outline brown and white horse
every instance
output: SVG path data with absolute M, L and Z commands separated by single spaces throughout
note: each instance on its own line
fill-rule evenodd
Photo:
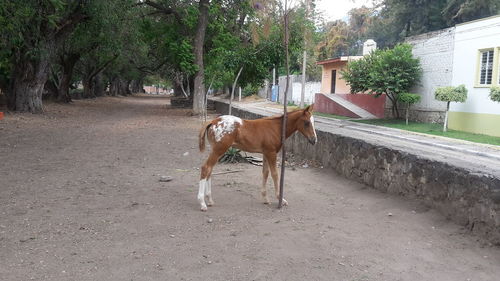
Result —
M 261 190 L 261 194 L 265 204 L 269 204 L 266 187 L 267 179 L 270 171 L 274 184 L 276 197 L 279 197 L 279 189 L 278 174 L 276 165 L 277 153 L 281 150 L 282 115 L 252 120 L 243 120 L 237 117 L 228 115 L 224 115 L 204 124 L 199 133 L 199 148 L 202 153 L 205 148 L 205 135 L 211 146 L 211 152 L 201 169 L 201 175 L 199 185 L 198 200 L 201 206 L 201 211 L 206 211 L 208 206 L 214 205 L 211 192 L 211 175 L 213 167 L 217 163 L 219 158 L 232 146 L 247 152 L 258 153 L 263 153 L 263 178 Z M 304 109 L 294 111 L 287 114 L 286 138 L 287 138 L 297 131 L 303 134 L 313 146 L 318 141 L 314 127 L 313 104 Z M 284 206 L 288 204 L 286 200 L 283 199 Z M 205 203 L 205 197 L 207 198 L 208 204 Z

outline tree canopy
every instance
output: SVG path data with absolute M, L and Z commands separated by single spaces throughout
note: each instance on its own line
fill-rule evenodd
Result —
M 273 68 L 281 75 L 285 73 L 284 31 L 283 26 L 284 12 L 283 1 L 273 0 L 64 0 L 29 1 L 0 0 L 0 90 L 6 95 L 9 108 L 20 111 L 43 112 L 42 98 L 51 98 L 65 103 L 76 97 L 90 98 L 105 95 L 124 95 L 141 91 L 144 81 L 172 86 L 176 95 L 188 97 L 193 103 L 194 112 L 200 113 L 208 87 L 228 92 L 239 73 L 238 86 L 254 91 L 268 79 Z M 288 13 L 290 34 L 289 49 L 291 74 L 300 74 L 304 53 L 307 57 L 307 74 L 317 81 L 321 75 L 315 61 L 342 55 L 357 55 L 361 53 L 363 41 L 370 38 L 375 39 L 380 47 L 394 46 L 407 36 L 451 26 L 458 23 L 496 14 L 500 11 L 500 4 L 495 0 L 379 0 L 371 7 L 363 7 L 351 10 L 346 21 L 339 20 L 320 23 L 321 15 L 315 10 L 315 0 L 301 0 Z

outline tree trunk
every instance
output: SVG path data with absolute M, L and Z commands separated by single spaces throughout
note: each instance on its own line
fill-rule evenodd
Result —
M 58 102 L 64 102 L 66 103 L 71 102 L 71 97 L 69 93 L 69 89 L 70 87 L 73 74 L 73 69 L 80 57 L 80 55 L 76 54 L 70 54 L 66 59 L 61 62 L 62 68 L 62 73 L 61 78 L 59 84 L 57 99 Z
M 123 87 L 124 95 L 128 95 L 127 96 L 132 94 L 132 92 L 130 90 L 130 86 L 131 80 L 126 80 L 124 81 L 123 82 Z
M 450 102 L 448 100 L 447 104 L 447 108 L 446 110 L 444 123 L 443 128 L 443 132 L 447 132 L 448 122 L 448 115 Z
M 57 84 L 56 86 L 56 82 L 49 78 L 45 84 L 44 87 L 42 96 L 42 100 L 46 99 L 48 96 L 50 99 L 57 100 L 59 90 Z
M 409 114 L 409 110 L 410 106 L 409 103 L 406 109 L 406 124 L 408 127 Z
M 132 80 L 131 83 L 131 91 L 133 94 L 136 93 L 143 93 L 143 84 L 142 79 L 138 79 L 140 80 Z
M 208 22 L 208 18 L 209 0 L 199 0 L 199 15 L 195 38 L 194 39 L 194 46 L 195 64 L 199 67 L 194 77 L 193 108 L 194 113 L 198 114 L 202 114 L 204 106 L 204 95 L 205 91 L 204 82 L 204 68 L 203 57 L 204 45 L 206 29 Z
M 95 98 L 94 92 L 93 89 L 93 81 L 92 77 L 85 77 L 82 81 L 83 87 L 84 89 L 83 94 L 83 98 Z
M 50 68 L 50 55 L 53 50 L 47 47 L 47 52 L 41 56 L 40 60 L 33 60 L 23 56 L 23 57 L 15 62 L 15 68 L 12 74 L 12 78 L 8 93 L 7 94 L 9 109 L 24 112 L 39 113 L 43 113 L 42 102 L 42 96 L 44 87 L 48 79 Z
M 119 95 L 120 89 L 120 81 L 118 77 L 116 77 L 111 80 L 109 94 L 111 96 L 115 96 Z
M 97 97 L 101 97 L 105 95 L 105 89 L 103 81 L 103 76 L 102 72 L 99 72 L 99 73 L 95 75 L 92 81 L 92 90 L 93 96 Z

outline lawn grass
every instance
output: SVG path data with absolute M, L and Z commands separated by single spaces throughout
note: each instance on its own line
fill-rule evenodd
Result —
M 496 145 L 500 146 L 500 137 L 491 136 L 460 131 L 452 130 L 448 129 L 446 133 L 442 131 L 443 127 L 441 124 L 410 122 L 408 126 L 405 124 L 405 120 L 385 119 L 377 119 L 373 120 L 353 120 L 356 122 L 375 125 L 388 127 L 400 129 L 410 131 L 434 135 L 470 141 L 472 142 Z
M 314 112 L 313 115 L 322 117 L 338 119 L 354 119 L 351 117 L 343 116 L 330 114 L 318 112 Z

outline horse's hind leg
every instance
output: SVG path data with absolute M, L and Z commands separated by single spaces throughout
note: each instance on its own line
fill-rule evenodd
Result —
M 211 192 L 211 175 L 213 168 L 216 164 L 218 160 L 225 152 L 229 147 L 229 145 L 212 145 L 213 149 L 201 169 L 201 172 L 199 190 L 197 198 L 200 204 L 201 211 L 207 211 L 207 205 L 205 202 L 205 196 L 209 197 L 208 198 L 208 206 L 212 206 L 214 203 L 212 199 Z
M 277 199 L 279 200 L 279 181 L 277 169 L 276 164 L 276 153 L 266 153 L 264 156 L 267 158 L 269 169 L 271 173 L 271 177 L 272 177 L 275 189 L 275 194 Z M 283 205 L 288 205 L 288 203 L 283 197 Z
M 263 179 L 262 183 L 261 192 L 262 198 L 264 202 L 264 204 L 268 204 L 270 203 L 268 198 L 267 195 L 267 181 L 269 174 L 269 165 L 267 159 L 266 161 L 266 157 L 263 157 L 263 171 L 262 169 Z

